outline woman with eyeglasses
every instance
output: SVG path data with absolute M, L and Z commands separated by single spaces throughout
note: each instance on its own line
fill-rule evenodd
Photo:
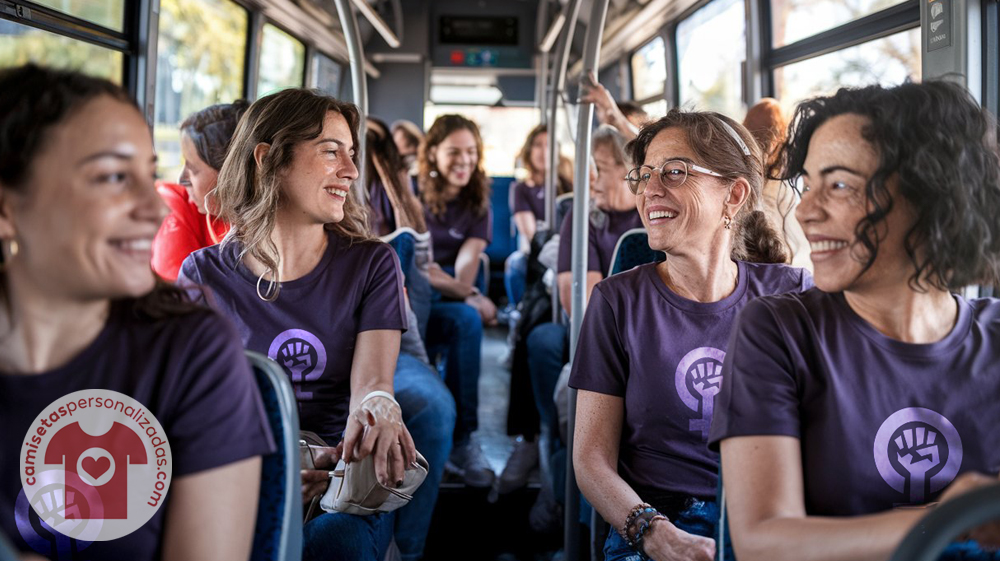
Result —
M 587 307 L 569 384 L 579 390 L 573 459 L 580 488 L 588 500 L 613 527 L 605 543 L 606 560 L 634 559 L 637 552 L 658 561 L 688 559 L 709 561 L 715 553 L 714 537 L 719 511 L 715 503 L 719 457 L 706 446 L 729 331 L 739 311 L 754 297 L 806 289 L 812 282 L 805 270 L 786 267 L 783 243 L 760 209 L 763 174 L 761 153 L 752 136 L 739 123 L 716 113 L 672 110 L 665 117 L 646 126 L 626 148 L 636 166 L 626 176 L 652 249 L 666 252 L 665 262 L 645 265 L 597 283 Z
M 780 160 L 782 180 L 799 180 L 804 193 L 795 213 L 811 245 L 816 288 L 799 294 L 763 298 L 747 306 L 733 330 L 710 441 L 720 447 L 733 542 L 741 560 L 886 560 L 933 506 L 980 486 L 1000 484 L 1000 301 L 992 298 L 967 299 L 952 292 L 971 284 L 1000 285 L 1000 159 L 996 122 L 962 86 L 941 81 L 884 88 L 842 89 L 835 94 L 800 104 Z M 942 559 L 1000 559 L 1000 552 L 979 552 L 972 543 L 953 544 Z M 1000 547 L 1000 523 L 994 523 L 992 537 L 986 527 L 972 535 Z

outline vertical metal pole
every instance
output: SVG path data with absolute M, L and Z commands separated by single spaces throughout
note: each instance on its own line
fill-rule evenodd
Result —
M 578 114 L 572 226 L 572 284 L 571 301 L 570 356 L 575 356 L 586 305 L 586 278 L 588 265 L 589 189 L 589 162 L 591 153 L 592 127 L 594 108 L 592 103 L 579 103 Z M 573 452 L 577 391 L 570 387 L 568 409 L 566 497 L 565 545 L 568 561 L 580 560 L 579 541 L 579 489 L 576 483 L 573 462 Z M 600 49 L 609 0 L 594 0 L 585 38 L 581 78 L 591 72 L 598 73 Z
M 549 52 L 542 52 L 539 56 L 539 69 L 537 77 L 537 101 L 540 112 L 540 123 L 544 125 L 548 123 L 548 94 Z
M 548 152 L 547 169 L 545 189 L 546 199 L 545 219 L 547 225 L 554 225 L 555 211 L 555 198 L 557 179 L 558 157 L 558 145 L 557 141 L 558 127 L 557 117 L 560 97 L 565 87 L 565 79 L 569 55 L 580 7 L 581 0 L 570 0 L 567 10 L 568 15 L 558 42 L 550 94 L 548 127 Z
M 366 167 L 365 150 L 366 118 L 368 114 L 368 104 L 367 81 L 365 70 L 365 59 L 359 31 L 357 18 L 350 0 L 334 0 L 340 22 L 344 33 L 348 51 L 353 93 L 353 101 L 357 105 L 361 115 L 358 134 L 359 138 L 356 152 L 359 164 L 359 178 L 354 184 L 355 193 L 357 200 L 364 204 L 367 200 L 368 187 L 365 175 Z
M 545 220 L 550 229 L 555 227 L 558 162 L 558 112 L 560 99 L 565 85 L 565 78 L 569 55 L 581 4 L 581 0 L 569 0 L 570 4 L 566 8 L 567 17 L 556 46 L 556 55 L 552 69 L 553 75 L 549 93 L 548 118 L 546 122 L 548 133 L 548 148 L 546 152 L 545 198 Z M 560 322 L 561 308 L 558 296 L 558 290 L 554 290 L 552 296 L 553 322 Z

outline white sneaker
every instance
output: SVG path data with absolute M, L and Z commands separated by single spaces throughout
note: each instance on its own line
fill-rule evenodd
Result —
M 445 466 L 446 470 L 461 477 L 467 486 L 480 488 L 488 488 L 492 486 L 496 476 L 486 461 L 479 444 L 471 438 L 466 444 L 453 449 L 449 459 Z
M 539 454 L 537 441 L 527 443 L 522 436 L 518 436 L 515 442 L 514 449 L 499 479 L 499 493 L 505 494 L 524 487 L 532 470 L 538 465 Z

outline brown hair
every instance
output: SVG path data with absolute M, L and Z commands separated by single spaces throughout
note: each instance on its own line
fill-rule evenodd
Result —
M 454 114 L 446 114 L 437 118 L 427 133 L 418 153 L 419 183 L 422 200 L 432 213 L 439 215 L 444 214 L 446 203 L 443 199 L 443 193 L 446 186 L 445 179 L 438 171 L 435 163 L 430 160 L 430 152 L 454 132 L 464 129 L 470 131 L 475 138 L 478 156 L 475 169 L 468 183 L 460 192 L 457 199 L 461 206 L 481 216 L 488 211 L 490 199 L 490 181 L 485 172 L 483 158 L 483 142 L 477 125 L 472 121 L 460 115 Z
M 521 165 L 528 171 L 530 176 L 544 173 L 544 170 L 536 170 L 531 160 L 531 151 L 533 143 L 540 134 L 547 133 L 547 125 L 543 124 L 539 124 L 530 131 L 518 155 Z M 568 159 L 560 154 L 557 169 L 557 195 L 561 195 L 572 191 L 572 164 Z
M 785 241 L 769 223 L 761 207 L 764 170 L 761 151 L 753 137 L 745 127 L 733 120 L 716 112 L 698 111 L 689 111 L 673 108 L 664 117 L 645 126 L 634 140 L 626 144 L 626 151 L 636 165 L 643 164 L 649 146 L 658 133 L 669 128 L 678 128 L 686 132 L 689 145 L 698 158 L 706 165 L 729 180 L 743 178 L 750 185 L 750 195 L 733 220 L 735 232 L 732 254 L 734 259 L 765 263 L 787 263 Z M 742 144 L 727 131 L 727 126 L 742 140 Z M 744 154 L 743 144 L 751 154 Z
M 420 233 L 427 231 L 423 210 L 419 201 L 411 189 L 408 171 L 384 122 L 374 117 L 368 117 L 368 126 L 366 132 L 366 176 L 372 183 L 376 178 L 381 181 L 395 213 L 397 227 L 409 227 Z
M 55 130 L 80 111 L 91 101 L 106 96 L 139 109 L 123 89 L 109 81 L 73 71 L 57 70 L 29 64 L 0 70 L 0 107 L 5 108 L 0 114 L 0 182 L 6 190 L 21 192 L 29 190 L 34 162 Z M 137 298 L 116 299 L 112 304 L 128 307 L 135 316 L 150 320 L 159 320 L 185 314 L 202 308 L 190 302 L 186 293 L 157 277 L 155 286 L 151 292 Z M 0 250 L 0 303 L 11 313 L 11 296 L 4 271 L 8 264 Z
M 270 274 L 274 289 L 268 291 L 268 301 L 276 300 L 280 287 L 278 264 L 279 253 L 270 236 L 274 229 L 276 212 L 281 203 L 280 172 L 291 165 L 294 149 L 297 144 L 320 137 L 327 112 L 333 111 L 343 116 L 350 127 L 353 145 L 357 148 L 360 113 L 355 105 L 340 101 L 317 90 L 295 88 L 285 90 L 259 99 L 252 104 L 241 119 L 234 135 L 228 155 L 220 172 L 215 193 L 220 217 L 232 226 L 223 242 L 223 246 L 236 240 L 243 244 L 240 260 L 248 254 L 263 264 Z M 338 223 L 325 225 L 328 229 L 352 242 L 371 239 L 365 206 L 349 195 L 344 204 L 344 219 Z M 254 156 L 254 148 L 261 143 L 269 144 L 270 148 L 259 168 Z M 356 151 L 351 160 L 358 164 Z
M 744 126 L 754 138 L 763 153 L 765 168 L 771 166 L 775 161 L 786 138 L 788 123 L 777 100 L 770 98 L 763 98 L 749 109 L 743 121 Z
M 227 151 L 239 120 L 248 107 L 247 101 L 240 99 L 230 104 L 219 104 L 208 107 L 193 114 L 183 121 L 180 127 L 181 132 L 191 140 L 200 158 L 214 170 L 219 171 L 224 163 Z

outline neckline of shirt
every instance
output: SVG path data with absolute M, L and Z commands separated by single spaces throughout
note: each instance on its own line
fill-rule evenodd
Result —
M 659 276 L 656 268 L 659 263 L 654 263 L 644 266 L 651 281 L 661 296 L 672 306 L 686 312 L 701 314 L 715 314 L 726 310 L 739 303 L 747 292 L 748 284 L 748 268 L 743 261 L 735 261 L 738 269 L 737 280 L 737 285 L 731 294 L 720 300 L 713 302 L 699 302 L 685 298 L 677 294 L 667 286 Z
M 828 294 L 834 303 L 834 307 L 842 318 L 865 337 L 881 348 L 900 355 L 925 358 L 935 357 L 952 350 L 964 342 L 971 328 L 972 322 L 972 312 L 969 303 L 959 295 L 951 294 L 958 306 L 958 316 L 952 329 L 945 337 L 938 341 L 930 343 L 909 343 L 886 336 L 856 312 L 850 305 L 842 292 Z
M 299 289 L 307 287 L 315 283 L 329 266 L 337 249 L 340 245 L 340 236 L 331 230 L 327 230 L 328 243 L 323 255 L 315 267 L 305 275 L 290 281 L 280 281 L 281 291 Z M 259 279 L 239 258 L 239 254 L 242 250 L 242 245 L 237 242 L 233 242 L 223 256 L 223 260 L 231 267 L 235 268 L 240 277 L 256 288 Z M 268 281 L 266 279 L 261 281 L 262 290 L 266 290 Z

